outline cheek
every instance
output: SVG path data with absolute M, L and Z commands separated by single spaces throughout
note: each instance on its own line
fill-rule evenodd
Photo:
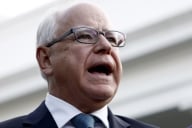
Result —
M 119 54 L 119 50 L 118 49 L 114 51 L 112 55 L 116 64 L 116 72 L 115 77 L 117 78 L 115 78 L 117 83 L 119 84 L 122 74 L 122 69 L 123 71 L 121 60 Z
M 74 62 L 76 65 L 86 66 L 85 65 L 86 63 L 88 58 L 89 58 L 90 53 L 91 55 L 91 49 L 88 44 L 82 44 L 78 43 L 80 44 L 73 44 L 76 46 L 73 46 L 72 50 L 71 48 L 71 51 L 70 55 L 73 56 Z M 82 66 L 81 68 L 83 68 Z
M 68 58 L 69 62 L 68 63 L 70 67 L 74 68 L 74 72 L 75 72 L 79 75 L 84 75 L 81 73 L 83 73 L 86 67 L 86 63 L 88 58 L 89 58 L 90 53 L 89 50 L 90 52 L 89 47 L 88 49 L 85 45 L 84 47 L 85 44 L 82 45 L 84 46 L 74 46 L 70 51 L 68 54 Z
M 120 71 L 122 72 L 122 65 L 119 53 L 119 48 L 116 48 L 114 51 L 114 57 L 116 62 L 118 66 Z

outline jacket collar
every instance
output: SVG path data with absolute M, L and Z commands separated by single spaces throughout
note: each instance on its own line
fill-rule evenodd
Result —
M 42 102 L 40 106 L 34 111 L 27 116 L 23 119 L 23 127 L 26 128 L 44 128 L 42 127 L 51 128 L 57 128 L 57 126 L 53 118 L 45 105 L 45 102 Z M 124 121 L 113 114 L 109 108 L 108 109 L 108 119 L 110 123 L 110 128 L 127 128 L 131 125 L 130 124 Z
M 50 113 L 45 105 L 45 102 L 42 102 L 40 106 L 38 108 L 23 119 L 23 127 L 26 128 L 45 128 L 43 127 L 48 128 L 57 128 L 57 126 L 55 122 Z
M 130 124 L 129 123 L 124 121 L 118 117 L 113 114 L 109 108 L 108 109 L 108 119 L 110 123 L 110 128 L 126 128 L 130 127 Z
M 109 108 L 108 111 L 108 119 L 110 123 L 110 128 L 161 128 L 159 127 L 148 124 L 146 124 L 146 123 L 131 119 L 126 117 L 114 115 L 110 110 Z

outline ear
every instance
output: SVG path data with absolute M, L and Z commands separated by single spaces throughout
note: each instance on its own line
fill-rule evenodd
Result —
M 49 48 L 41 46 L 37 48 L 36 54 L 36 58 L 37 60 L 42 73 L 47 76 L 51 75 L 53 71 L 52 68 L 52 67 L 50 59 L 50 55 Z

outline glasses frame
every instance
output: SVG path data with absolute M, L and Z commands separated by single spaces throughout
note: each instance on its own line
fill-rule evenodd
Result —
M 46 44 L 48 45 L 45 46 L 50 47 L 55 44 L 62 41 L 68 36 L 73 33 L 76 41 L 80 43 L 87 44 L 94 44 L 98 42 L 99 38 L 99 36 L 100 34 L 104 36 L 105 38 L 105 33 L 110 32 L 117 32 L 121 34 L 122 34 L 123 38 L 124 36 L 124 42 L 123 40 L 124 44 L 121 46 L 116 45 L 118 46 L 114 45 L 113 46 L 111 42 L 111 45 L 114 47 L 124 47 L 126 44 L 126 37 L 124 33 L 118 31 L 112 30 L 104 31 L 104 32 L 96 30 L 92 28 L 86 27 L 74 27 L 76 28 L 72 28 L 67 31 L 57 39 L 55 39 L 52 41 Z M 98 36 L 96 40 L 94 40 L 96 41 L 92 43 L 82 42 L 77 39 L 76 33 L 75 33 L 77 29 L 80 29 L 83 28 L 91 29 L 97 32 Z

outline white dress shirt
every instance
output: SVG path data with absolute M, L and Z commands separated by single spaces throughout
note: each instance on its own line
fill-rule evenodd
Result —
M 58 127 L 59 128 L 75 128 L 71 125 L 70 121 L 71 119 L 82 112 L 72 105 L 48 93 L 45 100 L 45 104 L 52 116 L 56 123 Z M 107 106 L 106 106 L 102 108 L 101 109 L 94 112 L 90 114 L 95 116 L 100 119 L 105 126 L 107 128 L 109 128 L 108 115 L 108 113 Z

